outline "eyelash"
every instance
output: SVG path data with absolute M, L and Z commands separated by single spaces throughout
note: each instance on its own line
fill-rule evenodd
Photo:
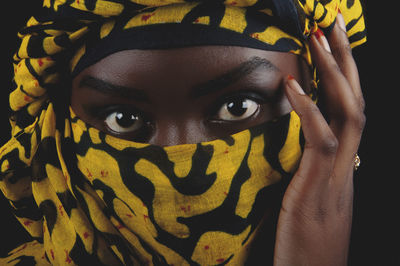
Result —
M 228 102 L 238 98 L 248 99 L 253 101 L 259 104 L 260 105 L 267 103 L 266 96 L 258 92 L 251 91 L 247 90 L 248 91 L 239 91 L 233 92 L 223 95 L 216 100 L 210 109 L 208 116 L 211 117 L 216 114 L 219 109 L 225 104 Z
M 153 125 L 151 121 L 151 116 L 147 115 L 146 113 L 131 107 L 133 106 L 117 105 L 112 105 L 110 106 L 103 106 L 91 107 L 88 111 L 90 112 L 91 116 L 96 118 L 96 120 L 100 121 L 105 129 L 112 134 L 120 136 L 128 137 L 135 134 L 135 140 L 138 135 L 144 135 L 150 130 L 154 129 Z M 228 94 L 220 96 L 212 105 L 207 115 L 208 119 L 211 123 L 240 123 L 249 118 L 245 118 L 242 120 L 231 121 L 218 119 L 215 117 L 217 113 L 223 106 L 223 105 L 238 98 L 247 99 L 255 102 L 259 105 L 258 109 L 267 102 L 266 96 L 261 93 L 247 90 L 248 91 L 240 91 L 232 92 Z M 114 131 L 106 125 L 106 119 L 115 112 L 124 112 L 137 115 L 143 119 L 143 123 L 142 127 L 134 131 L 125 133 L 121 133 Z
M 150 123 L 150 119 L 148 119 L 148 116 L 143 112 L 137 109 L 133 108 L 129 105 L 110 105 L 108 106 L 90 106 L 90 107 L 86 109 L 90 116 L 94 117 L 96 121 L 100 121 L 103 125 L 104 127 L 108 127 L 105 124 L 105 120 L 112 114 L 118 112 L 123 113 L 127 113 L 131 114 L 140 115 L 140 117 L 144 119 L 145 125 L 147 125 Z M 112 132 L 115 134 L 118 132 Z

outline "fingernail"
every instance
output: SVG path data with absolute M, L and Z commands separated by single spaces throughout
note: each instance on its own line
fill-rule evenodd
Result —
M 305 95 L 305 93 L 299 84 L 292 75 L 289 74 L 287 77 L 287 83 L 290 88 L 297 93 L 301 95 Z
M 347 32 L 346 27 L 346 25 L 342 14 L 341 13 L 339 8 L 339 13 L 337 15 L 337 20 L 336 18 L 339 27 L 345 32 Z
M 322 30 L 318 28 L 314 33 L 314 35 L 317 39 L 320 44 L 325 48 L 325 50 L 331 53 L 331 50 L 328 42 Z
M 315 37 L 316 36 L 318 40 L 322 37 L 324 36 L 324 35 L 321 29 L 319 27 L 314 33 Z

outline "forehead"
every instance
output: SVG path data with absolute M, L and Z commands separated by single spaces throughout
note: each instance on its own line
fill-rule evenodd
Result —
M 127 83 L 144 81 L 148 82 L 165 81 L 200 81 L 225 72 L 248 60 L 253 57 L 257 57 L 265 59 L 272 63 L 278 70 L 289 73 L 296 74 L 300 68 L 304 67 L 304 63 L 301 57 L 293 54 L 255 49 L 245 47 L 223 46 L 199 46 L 193 47 L 157 50 L 125 50 L 109 55 L 83 71 L 77 76 L 88 75 L 95 76 L 102 79 L 116 82 L 121 85 Z

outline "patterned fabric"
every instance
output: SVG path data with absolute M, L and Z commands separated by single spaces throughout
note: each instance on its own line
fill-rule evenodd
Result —
M 27 27 L 20 31 L 21 45 L 14 57 L 15 87 L 10 96 L 12 138 L 0 150 L 0 188 L 13 207 L 15 215 L 34 240 L 11 251 L 8 258 L 0 259 L 0 264 L 35 263 L 39 265 L 119 265 L 164 264 L 185 265 L 244 264 L 261 225 L 268 216 L 268 206 L 272 206 L 271 186 L 288 179 L 295 170 L 301 155 L 299 117 L 293 112 L 276 120 L 238 133 L 223 139 L 202 143 L 163 147 L 123 140 L 107 135 L 84 123 L 68 107 L 70 77 L 102 57 L 119 49 L 144 49 L 178 47 L 203 44 L 236 45 L 297 54 L 303 56 L 311 63 L 305 39 L 317 26 L 329 31 L 334 23 L 339 7 L 345 19 L 352 47 L 365 42 L 365 29 L 360 1 L 270 0 L 185 1 L 181 0 L 99 0 L 53 1 L 45 0 L 41 11 L 27 22 Z M 115 40 L 129 35 L 130 47 L 115 46 Z

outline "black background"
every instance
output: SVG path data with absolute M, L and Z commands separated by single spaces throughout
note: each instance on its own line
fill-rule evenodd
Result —
M 355 176 L 355 193 L 352 236 L 350 250 L 349 265 L 400 265 L 400 196 L 398 183 L 399 173 L 399 164 L 397 159 L 399 155 L 398 134 L 398 125 L 399 115 L 397 99 L 399 95 L 398 78 L 400 74 L 395 72 L 398 67 L 397 51 L 399 37 L 395 35 L 399 25 L 395 20 L 399 14 L 389 14 L 393 7 L 372 1 L 364 1 L 368 36 L 367 44 L 355 49 L 353 53 L 358 65 L 366 103 L 366 110 L 367 122 L 359 152 L 362 162 L 360 167 Z M 12 70 L 12 56 L 17 46 L 17 40 L 16 33 L 25 23 L 32 11 L 42 1 L 24 0 L 8 1 L 2 7 L 0 38 L 1 42 L 0 57 L 1 74 L 0 83 L 0 145 L 4 144 L 8 139 L 9 130 L 7 117 L 8 107 L 8 94 L 11 88 Z M 6 251 L 28 239 L 27 235 L 13 216 L 3 194 L 0 198 L 0 255 L 4 255 Z

